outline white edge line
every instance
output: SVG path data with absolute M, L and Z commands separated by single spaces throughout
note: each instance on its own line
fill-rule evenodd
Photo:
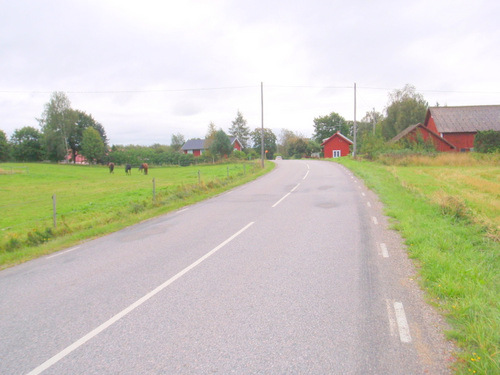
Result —
M 396 319 L 392 309 L 392 301 L 391 301 L 388 299 L 386 299 L 386 306 L 388 315 L 390 334 L 391 336 L 395 336 L 396 334 Z
M 375 225 L 379 224 L 378 223 L 378 221 L 376 217 L 372 217 L 372 219 Z
M 304 181 L 307 177 L 309 173 L 309 170 L 308 170 L 303 178 Z
M 389 256 L 387 247 L 385 243 L 381 243 L 380 245 L 381 251 L 381 253 L 384 258 L 388 258 Z
M 76 247 L 69 249 L 65 251 L 60 252 L 56 254 L 48 256 L 46 259 L 54 258 L 55 257 L 66 254 L 67 253 L 71 252 L 80 248 L 80 246 L 76 246 Z
M 401 342 L 408 343 L 412 341 L 409 328 L 406 317 L 403 305 L 401 302 L 394 302 L 394 308 L 396 317 L 396 321 L 398 326 L 399 333 Z
M 250 227 L 255 222 L 251 222 L 223 242 L 215 248 L 193 263 L 159 286 L 105 322 L 75 342 L 67 347 L 57 354 L 28 373 L 28 375 L 33 375 L 41 373 L 75 350 L 107 328 L 119 320 L 151 298 L 198 265 L 215 253 Z
M 370 207 L 371 207 L 371 203 L 369 202 L 367 202 L 367 206 Z

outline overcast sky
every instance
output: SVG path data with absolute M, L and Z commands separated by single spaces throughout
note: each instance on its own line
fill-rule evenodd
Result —
M 273 130 L 277 136 L 283 127 L 308 137 L 312 135 L 314 118 L 336 112 L 348 120 L 354 119 L 354 82 L 357 86 L 357 121 L 373 108 L 384 113 L 390 92 L 412 83 L 431 105 L 475 105 L 500 104 L 500 1 L 496 0 L 342 1 L 207 0 L 141 1 L 115 0 L 0 0 L 0 128 L 10 137 L 15 130 L 27 126 L 39 127 L 37 121 L 54 91 L 65 91 L 73 108 L 84 111 L 104 126 L 111 144 L 170 144 L 172 133 L 180 133 L 187 139 L 205 136 L 210 121 L 227 132 L 239 109 L 252 130 L 261 126 L 261 81 L 264 88 L 264 126 Z

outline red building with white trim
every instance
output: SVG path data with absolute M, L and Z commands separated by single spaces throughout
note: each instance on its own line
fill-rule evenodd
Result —
M 337 132 L 327 139 L 323 141 L 321 145 L 323 148 L 324 158 L 333 158 L 345 156 L 349 155 L 350 151 L 350 147 L 353 143 L 352 141 L 337 131 Z

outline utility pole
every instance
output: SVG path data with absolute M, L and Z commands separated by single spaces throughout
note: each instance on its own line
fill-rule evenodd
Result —
M 264 120 L 263 101 L 263 82 L 261 82 L 261 165 L 263 169 L 264 167 L 264 159 L 265 155 L 264 150 Z
M 356 113 L 356 83 L 354 83 L 354 126 L 353 142 L 354 140 L 353 149 L 353 158 L 357 157 L 356 156 L 357 138 L 357 132 Z

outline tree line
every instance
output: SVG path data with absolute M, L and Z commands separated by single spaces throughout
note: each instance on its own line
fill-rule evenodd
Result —
M 239 110 L 227 132 L 210 122 L 204 139 L 206 149 L 203 154 L 195 159 L 192 155 L 186 155 L 179 151 L 186 140 L 180 133 L 172 135 L 170 145 L 155 144 L 151 146 L 121 145 L 109 146 L 104 127 L 89 114 L 79 110 L 72 109 L 68 97 L 62 92 L 54 92 L 45 107 L 39 122 L 40 130 L 30 126 L 15 130 L 9 142 L 4 132 L 0 129 L 0 161 L 10 160 L 21 161 L 39 161 L 43 160 L 58 161 L 68 159 L 75 162 L 77 155 L 82 155 L 90 163 L 106 163 L 111 161 L 119 164 L 148 162 L 154 164 L 172 164 L 187 165 L 195 162 L 206 162 L 228 157 L 251 159 L 259 158 L 261 153 L 261 138 L 263 133 L 265 154 L 267 159 L 273 159 L 278 155 L 286 158 L 321 157 L 321 143 L 338 131 L 344 135 L 352 139 L 354 135 L 354 123 L 344 118 L 336 112 L 314 118 L 313 123 L 314 132 L 311 138 L 284 128 L 277 136 L 270 128 L 251 130 L 243 115 Z M 409 126 L 424 122 L 428 104 L 423 95 L 417 92 L 414 86 L 407 84 L 402 88 L 389 93 L 389 101 L 383 112 L 371 110 L 356 124 L 357 153 L 370 157 L 394 148 L 388 141 Z M 480 132 L 477 136 L 477 152 L 491 152 L 500 149 L 498 132 Z M 243 151 L 234 151 L 229 137 L 236 137 L 241 143 Z M 420 144 L 408 144 L 402 146 L 432 150 L 432 145 Z

